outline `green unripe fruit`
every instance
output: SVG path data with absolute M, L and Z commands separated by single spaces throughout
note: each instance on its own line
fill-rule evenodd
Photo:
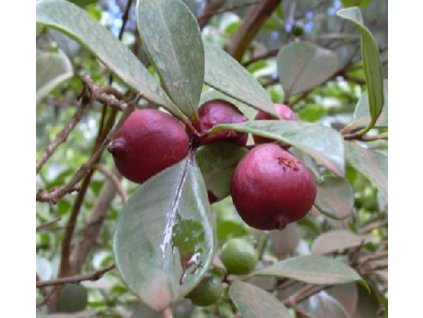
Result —
M 60 312 L 68 312 L 66 313 L 77 312 L 86 309 L 88 297 L 86 288 L 79 284 L 65 284 L 59 294 L 57 311 Z
M 213 266 L 209 271 L 210 273 L 222 279 L 226 276 L 226 271 L 225 269 L 221 267 Z
M 256 251 L 252 244 L 247 241 L 247 240 L 239 238 L 235 238 L 226 242 L 220 254 L 220 258 L 227 270 L 229 274 L 244 275 L 250 273 L 255 267 L 258 261 L 258 256 Z
M 198 306 L 209 306 L 215 303 L 219 300 L 221 296 L 223 291 L 223 287 L 222 283 L 221 278 L 213 275 L 206 275 L 200 282 L 187 296 L 191 301 L 194 304 Z

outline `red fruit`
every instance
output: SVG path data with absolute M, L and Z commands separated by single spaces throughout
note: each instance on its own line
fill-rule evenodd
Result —
M 222 131 L 209 136 L 205 136 L 205 133 L 214 126 L 220 124 L 240 123 L 248 120 L 236 107 L 227 101 L 216 99 L 207 102 L 200 106 L 198 113 L 199 113 L 199 128 L 202 135 L 200 138 L 200 144 L 206 144 L 220 140 L 225 140 L 232 141 L 241 146 L 246 146 L 248 134 L 231 131 Z
M 154 175 L 166 168 L 180 161 L 187 155 L 189 148 L 189 138 L 184 128 L 178 120 L 168 114 L 155 109 L 146 108 L 148 109 L 135 110 L 126 120 L 111 143 L 108 149 L 112 153 L 116 167 L 123 176 L 132 181 L 138 183 L 142 183 Z
M 235 170 L 231 185 L 231 193 L 235 207 L 243 220 L 252 227 L 262 230 L 282 229 L 289 223 L 299 220 L 307 214 L 312 207 L 316 196 L 316 187 L 310 172 L 298 159 L 275 143 L 269 143 L 256 146 L 242 158 Z
M 290 120 L 294 121 L 299 119 L 297 116 L 289 106 L 282 104 L 274 104 L 274 106 L 281 120 Z M 255 120 L 275 120 L 278 118 L 275 118 L 271 115 L 262 111 L 259 111 L 255 117 Z M 273 142 L 274 140 L 266 138 L 259 136 L 253 135 L 253 137 L 255 144 L 259 144 Z M 285 146 L 285 144 L 282 145 Z

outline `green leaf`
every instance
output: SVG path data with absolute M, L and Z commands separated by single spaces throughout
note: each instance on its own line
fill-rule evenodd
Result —
M 342 318 L 350 318 L 350 317 L 346 310 L 335 298 L 330 295 L 325 291 L 321 291 L 315 295 L 312 295 L 305 303 L 300 306 L 313 317 L 319 317 Z
M 341 0 L 343 6 L 347 8 L 347 7 L 358 6 L 363 8 L 368 6 L 371 2 L 373 0 Z
M 371 293 L 364 287 L 360 285 L 357 285 L 358 293 L 358 302 L 356 310 L 352 318 L 372 318 L 376 317 L 379 310 L 379 304 L 377 299 L 375 295 Z
M 323 181 L 317 184 L 317 194 L 315 202 L 316 207 L 324 214 L 334 219 L 339 220 L 345 219 L 352 213 L 354 205 L 354 192 L 351 185 L 346 179 L 334 176 L 328 176 L 323 179 Z
M 117 267 L 124 281 L 132 291 L 136 293 L 147 306 L 157 311 L 163 310 L 179 300 L 191 291 L 198 283 L 209 266 L 212 256 L 214 241 L 213 230 L 207 216 L 210 209 L 207 198 L 206 190 L 198 167 L 192 159 L 188 157 L 177 164 L 168 168 L 145 182 L 129 200 L 120 213 L 116 226 L 113 243 L 113 249 Z
M 315 122 L 317 121 L 327 114 L 327 109 L 324 107 L 320 105 L 316 104 L 309 104 L 298 112 L 298 114 L 300 119 L 309 122 Z
M 319 163 L 323 165 L 336 174 L 340 176 L 344 176 L 344 153 L 343 138 L 336 130 L 322 125 L 306 123 L 298 121 L 264 120 L 258 120 L 244 123 L 219 125 L 213 127 L 209 132 L 212 133 L 224 130 L 232 130 L 250 133 L 290 144 L 309 154 Z
M 67 0 L 81 7 L 84 7 L 88 5 L 96 3 L 99 0 Z
M 277 66 L 280 82 L 285 90 L 285 99 L 292 95 L 308 90 L 321 84 L 334 74 L 338 66 L 337 55 L 331 51 L 320 47 L 312 43 L 306 42 L 296 42 L 282 47 L 277 56 Z
M 346 156 L 347 160 L 351 163 L 351 165 L 369 179 L 378 189 L 383 198 L 387 201 L 388 199 L 388 160 L 387 156 L 379 152 L 374 151 L 368 148 L 361 147 L 359 143 L 355 142 L 345 142 Z
M 180 116 L 180 112 L 168 98 L 157 81 L 146 69 L 133 53 L 108 31 L 88 15 L 86 11 L 67 1 L 61 0 L 41 0 L 36 2 L 36 22 L 51 27 L 66 34 L 79 42 L 91 51 L 125 83 L 133 89 L 142 93 L 145 98 L 153 102 L 163 106 L 176 115 Z
M 138 0 L 136 9 L 138 29 L 151 61 L 155 66 L 165 90 L 176 105 L 189 117 L 194 117 L 197 113 L 197 109 L 204 78 L 204 50 L 199 27 L 196 19 L 184 3 L 179 0 Z
M 371 120 L 369 109 L 369 103 L 367 90 L 360 98 L 356 106 L 355 111 L 353 115 L 353 121 L 354 127 L 365 127 L 370 124 Z M 389 80 L 385 79 L 383 84 L 384 90 L 384 105 L 381 113 L 376 122 L 375 127 L 388 127 L 388 81 Z M 352 128 L 351 124 L 347 125 Z
M 204 80 L 206 84 L 256 109 L 261 110 L 273 115 L 278 116 L 274 108 L 273 104 L 266 91 L 248 71 L 229 55 L 221 49 L 216 47 L 206 42 L 204 43 L 205 55 L 205 76 Z
M 283 278 L 289 278 L 307 283 L 316 284 L 341 284 L 359 280 L 362 278 L 351 267 L 340 261 L 332 258 L 320 256 L 308 256 L 299 256 L 291 258 L 278 262 L 271 266 L 262 269 L 252 273 L 248 276 L 262 275 L 260 276 L 273 276 Z
M 36 101 L 37 103 L 43 98 L 53 89 L 73 76 L 73 70 L 72 65 L 70 61 L 63 51 L 59 50 L 58 52 L 37 52 L 36 63 Z
M 230 191 L 230 185 L 235 168 L 240 160 L 248 151 L 246 148 L 240 147 L 228 142 L 218 142 L 206 145 L 198 149 L 196 153 L 196 159 L 203 175 L 207 190 L 212 192 L 219 201 L 229 195 Z
M 292 318 L 285 306 L 272 295 L 262 289 L 251 284 L 240 281 L 234 281 L 229 288 L 229 296 L 236 305 L 240 313 L 243 318 L 266 318 L 270 317 L 275 318 Z
M 247 235 L 249 233 L 250 229 L 241 218 L 232 202 L 232 199 L 229 195 L 227 198 L 216 203 L 212 205 L 212 210 L 215 217 L 215 225 L 217 238 L 220 243 L 226 242 L 228 239 Z
M 346 9 L 338 10 L 337 15 L 354 23 L 361 31 L 361 51 L 367 86 L 369 109 L 371 117 L 371 122 L 370 127 L 373 127 L 382 111 L 384 101 L 383 78 L 382 66 L 381 63 L 377 44 L 375 39 L 369 30 L 364 24 L 360 9 L 356 7 L 352 7 Z
M 333 286 L 326 290 L 328 293 L 330 295 L 339 302 L 349 315 L 349 318 L 353 315 L 356 310 L 358 302 L 358 288 L 356 283 L 350 283 L 346 284 L 338 285 Z
M 367 236 L 360 236 L 355 234 L 348 230 L 335 230 L 321 234 L 313 243 L 311 248 L 313 255 L 322 255 L 335 252 L 337 251 L 341 251 L 348 248 L 360 246 L 363 242 L 367 241 L 371 237 Z
M 285 257 L 290 254 L 294 252 L 301 240 L 302 234 L 300 229 L 297 223 L 289 223 L 284 229 L 280 230 L 273 230 L 269 232 L 270 240 L 270 244 L 272 252 L 279 258 Z

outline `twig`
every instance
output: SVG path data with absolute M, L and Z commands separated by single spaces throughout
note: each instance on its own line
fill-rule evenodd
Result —
M 37 232 L 46 228 L 55 223 L 56 223 L 62 219 L 59 217 L 57 218 L 56 218 L 50 221 L 48 221 L 37 226 L 36 229 Z
M 369 233 L 376 229 L 384 227 L 388 225 L 388 220 L 381 220 L 383 221 L 378 221 L 370 223 L 364 226 L 360 229 L 360 233 L 363 234 Z
M 40 302 L 36 304 L 37 309 L 38 308 L 45 305 L 46 304 L 53 293 L 54 292 L 54 288 L 51 288 L 48 292 Z
M 99 279 L 107 272 L 115 268 L 115 264 L 112 264 L 104 268 L 91 273 L 86 274 L 76 275 L 66 277 L 62 277 L 57 279 L 37 282 L 37 288 L 39 288 L 49 286 L 62 285 L 68 283 L 78 283 L 84 281 L 94 281 Z
M 379 140 L 387 140 L 388 138 L 388 133 L 386 132 L 384 133 L 379 134 L 372 136 L 360 136 L 353 138 L 353 135 L 348 134 L 344 136 L 345 141 L 346 140 L 349 140 L 353 139 L 365 142 L 369 142 Z
M 365 268 L 361 270 L 361 274 L 364 276 L 371 274 L 372 274 L 377 271 L 386 269 L 388 268 L 388 264 L 370 264 L 365 267 Z
M 111 86 L 101 87 L 97 86 L 93 80 L 86 74 L 82 79 L 84 83 L 88 89 L 91 95 L 92 99 L 96 100 L 104 104 L 118 109 L 122 111 L 126 109 L 128 105 L 127 102 L 121 100 L 124 99 L 124 95 Z
M 76 112 L 71 118 L 65 125 L 61 131 L 56 135 L 52 141 L 43 152 L 36 164 L 36 173 L 38 174 L 41 169 L 45 163 L 51 156 L 60 145 L 66 141 L 71 131 L 72 131 L 82 118 L 85 111 L 91 103 L 89 102 L 85 103 L 81 102 Z
M 262 0 L 251 6 L 248 10 L 246 14 L 242 24 L 238 30 L 232 38 L 227 48 L 228 52 L 237 60 L 240 61 L 251 42 L 262 26 L 268 18 L 280 3 L 280 0 Z
M 364 256 L 359 260 L 359 264 L 362 265 L 366 264 L 372 261 L 388 257 L 388 251 L 386 250 L 387 251 L 382 251 L 378 252 L 368 255 Z
M 266 59 L 273 57 L 277 55 L 280 49 L 273 49 L 275 50 L 271 50 L 261 55 L 256 56 L 243 63 L 243 66 L 246 67 L 258 61 Z
M 61 198 L 72 190 L 73 190 L 77 183 L 80 182 L 91 169 L 106 148 L 108 144 L 114 137 L 126 119 L 134 109 L 134 106 L 140 98 L 140 94 L 134 101 L 130 103 L 132 107 L 128 107 L 122 115 L 119 122 L 113 130 L 109 132 L 107 136 L 101 144 L 87 162 L 81 166 L 78 170 L 72 177 L 66 185 L 57 188 L 49 191 L 44 189 L 39 190 L 36 197 L 37 201 L 44 202 L 49 202 L 54 204 L 58 202 Z
M 121 27 L 119 31 L 118 38 L 120 40 L 122 40 L 123 35 L 129 16 L 129 12 L 132 5 L 133 0 L 128 0 L 128 1 L 125 8 L 124 12 L 122 16 L 122 23 Z
M 128 200 L 128 196 L 120 181 L 118 176 L 113 172 L 108 170 L 103 166 L 100 164 L 96 164 L 92 167 L 105 175 L 115 186 L 121 198 L 123 203 L 124 203 Z
M 253 5 L 258 3 L 260 1 L 254 1 L 252 2 L 244 3 L 237 5 L 230 6 L 225 8 L 217 9 L 213 11 L 206 11 L 200 16 L 196 19 L 200 22 L 203 20 L 212 16 L 227 12 L 232 11 Z M 220 4 L 223 5 L 223 4 L 224 3 Z
M 93 248 L 99 235 L 111 203 L 116 194 L 116 186 L 108 179 L 102 188 L 98 197 L 86 222 L 77 241 L 76 241 L 69 257 L 70 264 L 74 272 L 79 272 L 86 260 L 90 252 Z

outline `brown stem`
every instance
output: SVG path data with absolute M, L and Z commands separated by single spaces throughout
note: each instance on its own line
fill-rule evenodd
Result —
M 39 288 L 50 286 L 62 285 L 68 283 L 78 283 L 84 281 L 89 281 L 87 280 L 94 281 L 100 279 L 105 273 L 115 268 L 115 264 L 112 264 L 104 268 L 91 273 L 71 276 L 63 277 L 56 279 L 45 281 L 38 281 L 36 286 Z
M 116 186 L 109 178 L 102 188 L 87 220 L 81 232 L 81 235 L 75 243 L 70 256 L 69 257 L 71 266 L 75 272 L 79 272 L 82 266 L 85 262 L 90 252 L 94 247 L 101 230 L 103 224 L 110 206 L 116 194 Z
M 280 0 L 262 0 L 251 6 L 247 12 L 243 22 L 241 26 L 236 33 L 232 38 L 227 48 L 228 52 L 237 60 L 240 61 L 247 49 L 253 39 L 259 31 L 265 22 L 276 8 L 281 2 Z
M 54 224 L 61 220 L 61 218 L 59 217 L 57 218 L 56 218 L 50 221 L 48 221 L 37 226 L 36 229 L 37 232 L 46 228 L 53 224 Z
M 243 66 L 246 67 L 258 61 L 266 59 L 273 57 L 277 55 L 280 49 L 273 49 L 275 50 L 271 50 L 261 55 L 256 56 L 248 60 L 247 62 L 243 63 Z
M 375 252 L 375 253 L 361 257 L 359 261 L 360 265 L 363 265 L 372 261 L 388 257 L 388 252 L 387 250 L 385 251 Z
M 224 8 L 218 9 L 224 4 L 225 0 L 215 0 L 213 1 L 208 1 L 204 12 L 200 17 L 199 15 L 198 19 L 197 19 L 201 29 L 205 27 L 210 19 L 215 15 L 221 14 L 227 12 L 233 11 L 245 7 L 253 5 L 259 2 L 260 1 L 255 1 L 231 6 Z
M 200 29 L 203 29 L 207 24 L 214 14 L 216 14 L 216 11 L 224 5 L 225 1 L 226 0 L 207 0 L 205 8 L 203 14 L 197 18 Z
M 119 122 L 114 129 L 110 132 L 87 162 L 81 166 L 78 170 L 72 177 L 66 185 L 59 187 L 49 191 L 44 189 L 39 190 L 36 197 L 37 201 L 44 202 L 49 202 L 54 204 L 58 202 L 62 197 L 74 189 L 75 186 L 91 171 L 92 167 L 96 162 L 106 148 L 108 144 L 113 138 L 115 136 L 125 120 L 127 118 L 134 108 L 134 104 L 133 102 L 132 107 L 128 107 L 123 114 Z
M 127 108 L 128 104 L 124 99 L 124 95 L 120 92 L 111 86 L 101 87 L 97 86 L 94 81 L 90 78 L 91 77 L 87 75 L 82 78 L 84 83 L 89 91 L 91 98 L 100 102 L 105 105 L 113 107 L 123 111 Z
M 125 203 L 128 199 L 128 195 L 125 190 L 120 181 L 120 179 L 117 175 L 117 171 L 116 170 L 112 171 L 109 170 L 100 164 L 94 164 L 93 168 L 99 171 L 103 174 L 113 183 L 116 188 L 118 193 L 121 198 L 123 203 Z
M 58 133 L 47 147 L 43 152 L 36 164 L 36 173 L 38 174 L 43 166 L 56 150 L 60 145 L 66 141 L 70 133 L 76 126 L 82 118 L 86 109 L 90 106 L 90 102 L 85 103 L 81 102 L 76 112 L 71 118 L 65 125 L 62 130 Z

